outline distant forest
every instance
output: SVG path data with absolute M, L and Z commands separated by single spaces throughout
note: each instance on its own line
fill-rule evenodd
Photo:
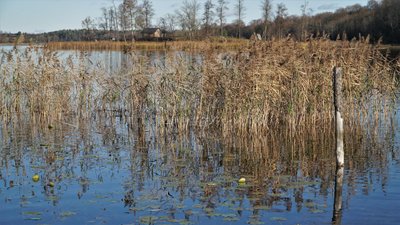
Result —
M 383 43 L 394 44 L 400 44 L 400 0 L 370 0 L 365 7 L 358 4 L 338 9 L 334 12 L 327 12 L 313 15 L 307 0 L 301 7 L 301 15 L 288 15 L 286 6 L 282 2 L 274 6 L 271 0 L 260 0 L 260 9 L 263 13 L 261 18 L 246 24 L 242 21 L 247 11 L 242 3 L 246 0 L 235 0 L 231 6 L 226 0 L 208 0 L 202 5 L 196 0 L 184 0 L 179 9 L 158 19 L 157 23 L 152 24 L 154 15 L 153 4 L 151 0 L 124 0 L 119 2 L 112 1 L 111 6 L 99 9 L 100 16 L 96 18 L 87 17 L 82 20 L 82 30 L 66 30 L 37 34 L 20 33 L 15 34 L 7 33 L 0 33 L 0 42 L 5 43 L 43 43 L 53 41 L 86 41 L 105 40 L 128 41 L 133 40 L 144 28 L 157 27 L 164 31 L 169 38 L 177 40 L 201 40 L 216 36 L 240 38 L 249 38 L 255 33 L 264 39 L 283 38 L 289 36 L 297 40 L 306 40 L 311 37 L 325 36 L 335 40 L 338 36 L 342 39 L 351 39 L 369 35 L 371 41 L 375 42 L 382 38 Z M 225 22 L 229 10 L 234 10 L 236 19 L 230 23 Z

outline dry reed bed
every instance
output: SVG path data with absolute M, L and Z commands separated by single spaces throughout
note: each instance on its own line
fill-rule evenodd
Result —
M 381 54 L 376 46 L 369 45 L 364 41 L 355 42 L 339 41 L 334 42 L 322 39 L 301 43 L 290 40 L 264 42 L 255 42 L 239 51 L 219 51 L 212 45 L 193 56 L 188 52 L 184 53 L 173 51 L 166 52 L 165 63 L 155 65 L 149 62 L 149 58 L 129 51 L 131 65 L 114 74 L 110 74 L 100 65 L 94 66 L 83 52 L 76 62 L 71 58 L 61 60 L 57 53 L 47 48 L 27 48 L 22 52 L 15 50 L 2 55 L 0 69 L 0 113 L 3 120 L 8 120 L 20 115 L 38 117 L 49 124 L 72 115 L 88 120 L 98 112 L 116 114 L 127 117 L 128 123 L 133 126 L 140 125 L 149 120 L 155 121 L 160 132 L 173 130 L 184 131 L 195 128 L 201 131 L 221 131 L 226 135 L 257 134 L 283 127 L 291 132 L 301 132 L 305 127 L 330 126 L 332 121 L 332 67 L 341 66 L 344 72 L 344 94 L 345 116 L 348 126 L 365 122 L 378 121 L 382 115 L 388 115 L 393 104 L 400 62 L 391 62 Z
M 76 50 L 80 51 L 103 50 L 109 50 L 124 51 L 126 52 L 134 50 L 183 50 L 187 51 L 188 50 L 192 51 L 204 49 L 207 46 L 213 46 L 213 48 L 224 49 L 238 49 L 244 45 L 248 44 L 248 41 L 244 40 L 217 39 L 219 40 L 197 41 L 179 41 L 157 42 L 140 41 L 132 42 L 99 41 L 95 42 L 50 42 L 44 45 L 47 48 L 53 50 Z
M 370 115 L 386 115 L 394 99 L 397 86 L 397 76 L 400 68 L 398 62 L 390 62 L 377 48 L 364 42 L 330 41 L 321 39 L 303 43 L 291 41 L 256 42 L 248 49 L 233 55 L 233 65 L 227 68 L 212 57 L 205 57 L 202 99 L 200 113 L 207 113 L 216 114 L 221 126 L 227 131 L 233 128 L 238 128 L 238 131 L 248 131 L 267 130 L 282 125 L 287 125 L 288 129 L 298 130 L 299 125 L 310 124 L 308 125 L 329 124 L 332 120 L 333 111 L 332 96 L 332 70 L 334 66 L 342 67 L 344 74 L 344 93 L 345 117 L 348 123 L 354 122 L 359 123 L 363 120 L 370 121 Z M 209 107 L 213 105 L 223 105 L 223 107 Z M 199 119 L 201 125 L 208 124 Z M 198 118 L 208 118 L 206 115 Z

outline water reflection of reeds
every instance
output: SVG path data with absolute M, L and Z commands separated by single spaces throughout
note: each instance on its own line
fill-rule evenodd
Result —
M 96 186 L 96 182 L 106 182 L 109 178 L 98 172 L 105 168 L 125 177 L 120 184 L 124 190 L 122 204 L 139 214 L 145 209 L 170 213 L 169 218 L 174 214 L 186 213 L 189 221 L 191 217 L 185 205 L 189 201 L 205 215 L 235 218 L 249 210 L 260 217 L 263 211 L 269 211 L 281 213 L 292 211 L 322 213 L 330 210 L 328 199 L 332 192 L 334 176 L 335 158 L 333 149 L 334 143 L 331 129 L 309 129 L 294 135 L 283 131 L 270 132 L 261 137 L 234 137 L 227 139 L 216 136 L 200 136 L 193 134 L 167 134 L 155 129 L 155 124 L 150 121 L 135 127 L 126 126 L 126 121 L 117 116 L 103 116 L 100 112 L 93 121 L 74 119 L 50 127 L 30 121 L 2 124 L 1 160 L 2 178 L 6 184 L 11 179 L 20 184 L 27 183 L 26 176 L 34 168 L 41 168 L 43 187 L 49 182 L 67 186 L 73 179 L 82 187 L 77 194 L 80 198 Z M 365 130 L 361 129 L 348 129 L 346 142 L 345 204 L 351 204 L 351 196 L 361 189 L 368 196 L 371 179 L 385 187 L 389 158 L 387 149 L 393 148 L 393 129 L 381 129 L 366 135 Z M 48 187 L 44 191 L 53 204 L 58 204 L 67 189 L 52 189 Z M 233 211 L 233 215 L 220 214 L 222 207 Z M 236 183 L 239 177 L 245 177 L 248 183 L 241 185 Z

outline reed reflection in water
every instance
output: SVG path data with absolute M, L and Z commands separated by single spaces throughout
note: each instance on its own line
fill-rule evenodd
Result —
M 224 138 L 217 134 L 200 135 L 195 132 L 180 134 L 170 130 L 158 130 L 151 119 L 140 122 L 120 115 L 109 115 L 98 113 L 90 120 L 73 118 L 49 126 L 38 119 L 15 116 L 12 120 L 1 125 L 1 179 L 3 184 L 0 190 L 0 197 L 5 200 L 1 211 L 3 224 L 30 224 L 34 219 L 59 224 L 99 222 L 114 224 L 140 223 L 144 224 L 173 223 L 217 224 L 222 222 L 233 224 L 287 223 L 292 224 L 326 223 L 330 221 L 334 204 L 334 218 L 337 224 L 361 219 L 352 216 L 352 208 L 363 207 L 366 213 L 376 210 L 373 206 L 378 199 L 368 199 L 374 193 L 384 193 L 389 198 L 395 196 L 398 191 L 390 192 L 391 185 L 397 188 L 399 184 L 389 178 L 400 171 L 399 166 L 393 163 L 399 161 L 395 130 L 377 126 L 366 136 L 364 127 L 347 128 L 346 137 L 347 154 L 346 171 L 339 171 L 343 176 L 335 174 L 334 136 L 330 128 L 324 128 L 305 130 L 297 135 L 286 134 L 284 129 L 259 137 L 238 137 Z M 388 224 L 398 218 L 395 214 L 387 216 L 386 212 L 391 210 L 386 208 L 375 212 L 376 218 L 370 218 L 371 224 L 377 221 Z M 343 180 L 343 199 L 345 216 L 341 219 L 340 206 L 333 203 L 341 203 L 339 186 L 334 184 L 335 177 Z M 369 200 L 372 206 L 368 208 L 353 202 L 352 198 Z M 42 178 L 38 183 L 32 182 L 32 176 L 37 173 Z M 248 181 L 244 184 L 237 183 L 242 176 Z

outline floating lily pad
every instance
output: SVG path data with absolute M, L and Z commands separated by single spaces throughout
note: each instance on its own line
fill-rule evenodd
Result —
M 253 187 L 253 185 L 249 183 L 238 183 L 237 189 L 241 190 L 251 187 Z
M 311 201 L 306 201 L 304 204 L 305 207 L 310 208 L 314 207 L 315 205 L 315 203 Z
M 155 222 L 158 218 L 159 217 L 153 216 L 142 216 L 141 218 L 140 216 L 140 221 L 141 223 L 150 224 Z
M 325 213 L 325 211 L 320 209 L 311 209 L 310 212 L 314 214 Z
M 242 211 L 246 210 L 242 207 L 235 207 L 237 208 L 232 208 L 233 210 L 238 211 Z
M 109 197 L 102 195 L 98 194 L 94 196 L 96 197 L 94 198 L 99 199 L 105 199 Z
M 248 224 L 253 225 L 259 225 L 264 224 L 264 222 L 257 220 L 252 220 L 248 221 Z
M 159 219 L 159 221 L 168 221 L 170 218 L 170 216 L 161 216 L 157 219 Z
M 178 204 L 174 206 L 178 209 L 183 209 L 185 206 L 182 204 Z
M 272 209 L 270 207 L 262 205 L 257 205 L 259 206 L 254 206 L 253 209 L 258 210 L 267 210 Z
M 191 224 L 191 222 L 187 220 L 183 219 L 168 219 L 168 222 L 173 223 L 178 223 L 182 225 L 186 225 Z
M 21 213 L 24 215 L 40 215 L 38 216 L 42 215 L 42 212 L 32 211 L 28 211 Z
M 182 225 L 187 225 L 191 224 L 191 222 L 187 220 L 179 220 L 179 222 L 178 223 Z
M 206 184 L 207 186 L 216 187 L 217 185 L 217 183 L 215 182 L 210 182 Z
M 236 217 L 236 214 L 230 213 L 226 213 L 228 214 L 221 214 L 222 217 L 227 218 L 232 217 Z
M 226 221 L 235 222 L 233 221 L 237 221 L 240 219 L 237 217 L 224 217 L 223 220 Z
M 271 220 L 274 221 L 286 221 L 287 219 L 288 218 L 280 217 L 272 217 Z
M 39 217 L 34 217 L 25 219 L 26 220 L 38 221 L 42 219 Z
M 163 210 L 160 208 L 151 208 L 147 210 L 150 212 L 159 212 Z
M 287 197 L 287 194 L 285 193 L 271 193 L 270 196 L 273 197 Z
M 94 200 L 87 200 L 86 203 L 91 204 L 95 204 L 99 202 L 95 200 Z
M 211 208 L 204 208 L 204 210 L 207 214 L 208 213 L 214 212 L 215 209 Z
M 193 212 L 193 211 L 189 209 L 189 210 L 184 211 L 184 214 L 190 216 L 194 214 L 195 213 L 197 212 Z
M 76 215 L 76 213 L 71 211 L 64 211 L 60 213 L 60 216 L 63 217 L 68 217 Z
M 31 168 L 34 169 L 46 169 L 46 166 L 32 165 Z
M 146 209 L 145 207 L 133 207 L 128 209 L 131 211 L 142 211 Z
M 225 202 L 220 205 L 226 207 L 232 207 L 236 205 L 234 204 L 229 202 Z
M 58 201 L 59 199 L 59 197 L 55 196 L 49 196 L 48 195 L 47 200 L 52 201 Z

